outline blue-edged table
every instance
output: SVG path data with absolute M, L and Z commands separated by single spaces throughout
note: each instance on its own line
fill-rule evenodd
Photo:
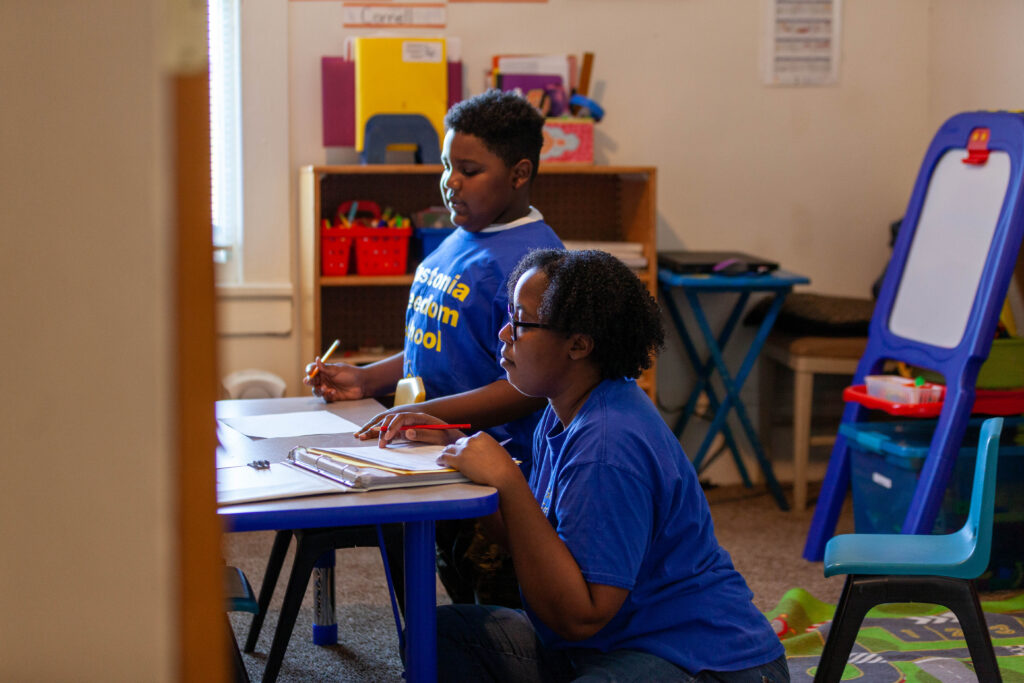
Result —
M 745 485 L 749 487 L 752 483 L 740 456 L 736 440 L 727 420 L 730 412 L 735 412 L 765 478 L 766 485 L 782 510 L 790 509 L 740 396 L 740 392 L 765 342 L 786 297 L 795 285 L 809 283 L 809 278 L 780 270 L 765 274 L 727 275 L 678 274 L 666 269 L 658 269 L 658 280 L 663 302 L 671 317 L 682 342 L 686 356 L 696 374 L 696 382 L 673 429 L 677 437 L 681 436 L 694 413 L 701 393 L 706 393 L 713 416 L 710 426 L 691 461 L 700 473 L 716 456 L 707 457 L 711 445 L 718 433 L 722 433 Z M 773 294 L 772 302 L 735 374 L 731 373 L 724 360 L 724 350 L 742 315 L 752 292 Z M 709 293 L 738 295 L 734 305 L 718 335 L 713 331 L 698 297 Z M 694 321 L 708 349 L 708 358 L 702 360 L 673 294 L 678 290 L 684 294 Z M 720 401 L 710 380 L 716 372 L 724 388 L 724 395 Z
M 316 496 L 220 507 L 218 513 L 228 532 L 332 527 L 402 523 L 404 527 L 405 631 L 405 654 L 407 681 L 436 681 L 437 654 L 436 645 L 435 520 L 483 517 L 497 510 L 498 499 L 496 489 L 472 484 L 449 484 L 445 485 Z M 283 460 L 293 445 L 325 445 L 342 437 L 307 437 L 252 440 L 222 426 L 218 464 L 243 463 L 255 459 Z M 331 410 L 355 421 L 354 406 L 341 403 L 327 406 L 317 398 L 290 398 L 249 401 L 218 401 L 218 416 L 268 414 L 317 409 Z

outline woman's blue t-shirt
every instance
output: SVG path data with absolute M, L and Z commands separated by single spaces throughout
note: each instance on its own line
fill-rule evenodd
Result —
M 427 399 L 465 392 L 506 378 L 500 364 L 500 344 L 498 333 L 507 321 L 508 298 L 506 284 L 509 274 L 527 252 L 539 248 L 563 248 L 561 241 L 542 219 L 498 231 L 473 233 L 457 228 L 417 268 L 407 304 L 403 375 L 422 377 Z M 511 454 L 529 466 L 531 437 L 539 416 L 532 416 L 487 430 L 497 440 L 514 439 L 507 447 Z
M 631 380 L 606 380 L 596 387 L 565 430 L 549 405 L 536 428 L 530 487 L 548 519 L 571 552 L 588 582 L 620 587 L 631 591 L 614 618 L 592 638 L 573 642 L 562 640 L 526 608 L 543 642 L 558 647 L 594 648 L 604 650 L 634 649 L 655 654 L 694 674 L 702 670 L 734 671 L 770 662 L 783 654 L 783 647 L 765 617 L 751 604 L 752 593 L 715 537 L 709 508 L 695 471 L 674 436 L 643 391 Z

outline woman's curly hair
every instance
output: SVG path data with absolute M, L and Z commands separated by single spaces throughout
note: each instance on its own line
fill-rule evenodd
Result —
M 533 167 L 531 181 L 536 177 L 543 140 L 544 117 L 523 97 L 514 93 L 492 89 L 456 104 L 448 111 L 444 121 L 446 130 L 472 135 L 481 139 L 489 150 L 501 159 L 509 169 L 522 159 L 530 159 Z
M 549 283 L 537 312 L 540 320 L 558 331 L 569 334 L 578 333 L 589 335 L 594 341 L 593 358 L 604 380 L 625 377 L 635 378 L 652 365 L 652 355 L 664 345 L 664 335 L 659 306 L 646 287 L 626 265 L 610 254 L 597 250 L 567 251 L 551 249 L 538 249 L 527 254 L 512 271 L 507 282 L 509 301 L 513 299 L 515 285 L 523 274 L 534 267 L 548 276 Z

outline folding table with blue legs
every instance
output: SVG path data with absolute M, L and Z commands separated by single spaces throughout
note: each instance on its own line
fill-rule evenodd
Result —
M 795 285 L 809 283 L 809 278 L 784 271 L 755 274 L 728 275 L 720 274 L 679 274 L 667 269 L 659 269 L 658 278 L 663 301 L 679 334 L 687 357 L 696 374 L 695 384 L 673 429 L 677 437 L 681 436 L 695 412 L 700 394 L 706 394 L 713 416 L 710 426 L 691 461 L 699 473 L 706 468 L 718 454 L 708 455 L 711 445 L 718 433 L 722 433 L 745 486 L 750 487 L 752 483 L 741 457 L 735 437 L 726 418 L 734 411 L 761 469 L 767 486 L 781 509 L 786 511 L 789 507 L 740 396 L 740 392 L 765 342 L 786 297 Z M 735 376 L 731 373 L 724 360 L 724 350 L 747 305 L 750 295 L 756 291 L 775 295 Z M 712 330 L 699 299 L 701 293 L 738 294 L 737 299 L 724 325 L 717 335 Z M 675 300 L 675 290 L 682 290 L 700 334 L 707 346 L 709 358 L 702 359 Z M 720 401 L 710 379 L 717 373 L 725 390 Z

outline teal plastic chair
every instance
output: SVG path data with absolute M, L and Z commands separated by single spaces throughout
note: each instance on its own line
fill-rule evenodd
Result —
M 968 646 L 978 680 L 989 682 L 1002 681 L 974 580 L 985 571 L 990 557 L 999 437 L 1003 424 L 1002 417 L 984 421 L 981 429 L 969 511 L 965 525 L 954 533 L 942 535 L 875 534 L 853 534 L 836 536 L 827 543 L 824 556 L 825 577 L 844 574 L 847 578 L 814 679 L 816 683 L 839 682 L 865 614 L 875 605 L 898 602 L 918 602 L 946 606 L 956 615 Z

